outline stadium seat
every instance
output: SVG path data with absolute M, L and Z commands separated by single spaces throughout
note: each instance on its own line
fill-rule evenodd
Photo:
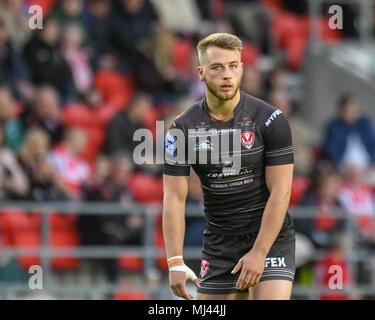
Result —
M 273 11 L 278 12 L 284 9 L 282 5 L 281 0 L 261 0 L 261 5 L 265 8 Z
M 124 281 L 119 285 L 114 294 L 113 298 L 116 300 L 150 300 L 150 297 L 144 292 L 139 288 L 135 287 L 132 283 L 129 283 Z
M 161 214 L 157 216 L 156 220 L 156 224 L 154 237 L 154 241 L 156 248 L 161 249 L 165 249 L 165 245 L 164 240 L 162 228 L 162 216 Z M 168 266 L 166 258 L 162 257 L 156 259 L 156 264 L 158 268 L 162 271 L 168 271 Z
M 128 186 L 132 192 L 134 197 L 137 202 L 146 203 L 158 203 L 158 204 L 162 203 L 163 197 L 163 182 L 161 177 L 157 178 L 146 174 L 141 173 L 137 173 L 130 178 Z
M 105 103 L 109 103 L 117 108 L 121 108 L 126 107 L 134 91 L 134 80 L 130 77 L 126 77 L 119 73 L 113 70 L 100 70 L 95 73 L 94 80 L 95 87 L 99 90 L 104 99 Z
M 42 9 L 43 18 L 44 17 L 46 17 L 50 11 L 57 1 L 58 0 L 29 0 L 27 1 L 30 6 L 33 5 L 39 5 Z
M 20 209 L 16 208 L 7 208 L 0 213 L 0 223 L 4 234 L 3 237 L 3 244 L 8 246 L 23 247 L 40 247 L 40 229 L 41 219 L 40 214 L 34 213 L 26 213 Z M 40 256 L 27 256 L 21 255 L 18 259 L 19 266 L 27 270 L 31 265 L 40 264 Z
M 93 164 L 98 153 L 99 153 L 105 138 L 105 133 L 103 128 L 93 127 L 89 127 L 87 128 L 83 128 L 83 131 L 86 133 L 88 142 L 84 151 L 83 152 L 82 157 L 91 165 Z
M 249 66 L 247 65 L 253 66 L 257 66 L 257 63 L 259 58 L 261 54 L 258 48 L 255 46 L 247 42 L 244 42 L 243 45 L 243 49 L 241 55 L 244 66 Z
M 70 247 L 75 247 L 79 246 L 79 235 L 77 229 L 77 221 L 78 217 L 74 214 L 66 214 L 50 213 L 50 235 L 49 244 L 51 248 Z M 67 256 L 65 257 L 55 257 L 51 259 L 51 265 L 53 269 L 57 271 L 74 270 L 78 269 L 79 265 L 79 258 L 72 256 Z
M 79 103 L 73 103 L 66 105 L 62 112 L 61 116 L 62 122 L 65 127 L 89 127 L 95 124 L 95 119 L 91 111 L 85 104 Z
M 174 67 L 177 71 L 183 75 L 184 74 L 190 74 L 191 72 L 191 62 L 190 58 L 194 49 L 193 43 L 189 40 L 180 38 L 175 41 L 175 42 L 172 49 L 172 59 Z
M 40 233 L 31 229 L 26 230 L 20 230 L 14 233 L 14 245 L 17 247 L 26 247 L 39 248 L 41 243 L 40 242 Z M 30 266 L 35 265 L 40 265 L 41 261 L 39 256 L 33 256 L 19 255 L 18 262 L 21 268 L 28 270 Z
M 143 267 L 143 259 L 136 254 L 129 256 L 130 255 L 123 256 L 118 258 L 118 266 L 122 269 L 126 271 L 142 271 Z
M 297 205 L 304 195 L 308 188 L 310 184 L 310 180 L 308 177 L 302 176 L 294 176 L 293 178 L 292 191 L 291 189 L 290 205 L 291 207 Z
M 96 109 L 92 111 L 92 115 L 94 119 L 95 123 L 95 127 L 102 128 L 104 129 L 110 121 L 120 109 L 115 106 L 114 106 L 109 103 L 105 103 L 105 104 Z

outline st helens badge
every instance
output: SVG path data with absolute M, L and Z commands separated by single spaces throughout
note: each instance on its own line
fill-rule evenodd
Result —
M 254 133 L 249 131 L 246 131 L 241 134 L 241 143 L 245 148 L 250 149 L 254 145 L 255 139 Z

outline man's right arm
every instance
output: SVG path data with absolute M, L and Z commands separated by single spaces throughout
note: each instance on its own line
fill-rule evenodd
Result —
M 192 272 L 183 262 L 183 247 L 185 232 L 185 205 L 188 192 L 188 184 L 189 176 L 176 176 L 164 175 L 163 178 L 164 189 L 163 210 L 163 215 L 162 219 L 164 240 L 167 253 L 168 264 L 170 269 L 169 276 L 170 285 L 175 295 L 186 299 L 191 300 L 192 296 L 187 292 L 186 285 L 186 281 L 189 276 L 188 273 L 195 278 L 191 278 L 197 287 L 199 287 L 199 282 L 195 275 Z M 177 271 L 171 270 L 172 265 L 181 269 Z
M 163 175 L 163 182 L 164 193 L 163 204 L 163 217 L 162 221 L 163 225 L 163 232 L 167 254 L 167 258 L 183 255 L 183 243 L 185 232 L 185 204 L 188 191 L 188 182 L 189 176 L 177 176 Z

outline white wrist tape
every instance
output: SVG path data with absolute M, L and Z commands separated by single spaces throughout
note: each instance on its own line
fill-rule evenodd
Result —
M 195 273 L 187 266 L 185 264 L 176 266 L 170 268 L 169 271 L 182 271 L 186 273 L 187 280 L 193 280 L 197 279 L 197 277 Z

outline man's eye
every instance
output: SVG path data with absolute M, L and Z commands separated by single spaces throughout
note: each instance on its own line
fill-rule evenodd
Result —
M 214 70 L 218 70 L 221 69 L 221 66 L 214 66 L 213 68 Z
M 230 65 L 230 68 L 234 69 L 237 68 L 237 65 Z

